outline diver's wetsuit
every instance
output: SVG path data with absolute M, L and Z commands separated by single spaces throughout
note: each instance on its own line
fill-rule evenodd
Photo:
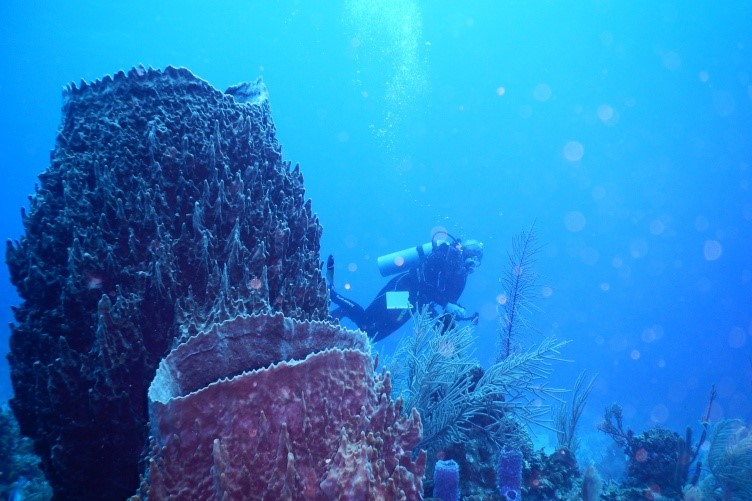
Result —
M 374 300 L 365 308 L 339 294 L 333 289 L 329 290 L 331 301 L 338 306 L 331 314 L 336 318 L 348 317 L 374 341 L 379 341 L 398 329 L 411 317 L 408 309 L 387 309 L 386 293 L 396 291 L 408 291 L 410 304 L 419 310 L 426 304 L 431 308 L 438 306 L 444 308 L 450 303 L 456 303 L 465 288 L 468 272 L 463 263 L 461 252 L 456 246 L 445 243 L 441 243 L 415 267 L 392 278 L 379 292 Z

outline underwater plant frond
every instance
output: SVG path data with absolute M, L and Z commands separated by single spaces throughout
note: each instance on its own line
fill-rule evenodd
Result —
M 572 401 L 570 406 L 565 403 L 559 405 L 555 419 L 555 423 L 557 431 L 557 447 L 566 447 L 570 452 L 575 453 L 578 446 L 579 442 L 575 434 L 576 428 L 581 416 L 588 398 L 593 388 L 597 376 L 593 376 L 588 379 L 585 371 L 581 371 L 574 385 L 572 392 Z
M 437 449 L 449 443 L 463 443 L 479 431 L 501 445 L 510 430 L 509 418 L 546 427 L 547 408 L 540 400 L 553 396 L 561 390 L 547 387 L 546 382 L 552 370 L 551 362 L 562 360 L 559 351 L 567 342 L 548 338 L 537 347 L 527 352 L 515 354 L 483 371 L 472 356 L 473 328 L 470 324 L 463 326 L 456 325 L 448 329 L 425 308 L 414 315 L 413 335 L 404 338 L 390 365 L 395 392 L 402 395 L 406 413 L 415 408 L 420 412 L 423 428 L 423 438 L 418 448 Z
M 419 409 L 424 407 L 428 402 L 436 400 L 436 395 L 426 395 L 421 386 L 427 383 L 442 388 L 443 402 L 458 392 L 456 380 L 470 371 L 474 364 L 471 347 L 473 342 L 472 328 L 468 326 L 449 329 L 441 335 L 443 324 L 429 314 L 426 306 L 420 311 L 413 315 L 414 327 L 412 336 L 406 336 L 400 344 L 394 358 L 399 364 L 392 369 L 393 380 L 403 381 L 403 398 L 407 409 L 414 407 Z
M 551 363 L 565 361 L 561 356 L 560 350 L 570 342 L 559 340 L 548 336 L 537 346 L 525 352 L 515 353 L 489 367 L 477 385 L 476 392 L 479 397 L 485 397 L 502 396 L 504 410 L 513 412 L 518 418 L 527 423 L 549 428 L 547 415 L 549 411 L 547 406 L 539 405 L 541 401 L 550 398 L 558 399 L 558 394 L 565 390 L 550 387 L 546 384 L 553 370 Z
M 528 230 L 524 230 L 514 239 L 511 250 L 508 254 L 508 268 L 501 278 L 501 282 L 507 298 L 497 308 L 499 319 L 500 343 L 497 361 L 510 356 L 514 350 L 514 346 L 520 331 L 527 321 L 527 315 L 535 306 L 532 300 L 537 284 L 537 274 L 532 270 L 535 259 L 541 249 L 536 236 L 533 223 Z
M 457 425 L 459 417 L 466 412 L 467 396 L 470 392 L 472 381 L 471 373 L 477 365 L 472 357 L 473 329 L 471 325 L 457 326 L 446 329 L 440 319 L 431 316 L 426 306 L 413 315 L 413 334 L 402 339 L 391 365 L 392 379 L 396 391 L 401 393 L 406 411 L 416 408 L 420 412 L 424 431 L 424 439 L 420 446 L 426 448 L 432 442 L 449 440 L 462 434 L 462 427 Z

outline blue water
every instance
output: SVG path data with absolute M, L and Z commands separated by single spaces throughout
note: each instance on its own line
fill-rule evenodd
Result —
M 270 92 L 273 116 L 285 158 L 301 164 L 308 194 L 324 227 L 322 253 L 337 256 L 337 285 L 365 304 L 384 283 L 375 265 L 376 256 L 428 241 L 436 228 L 486 243 L 483 265 L 470 279 L 461 304 L 480 313 L 477 353 L 484 364 L 492 360 L 498 335 L 496 309 L 507 252 L 516 234 L 533 224 L 543 248 L 537 259 L 539 310 L 530 314 L 530 343 L 549 335 L 572 340 L 561 355 L 572 361 L 555 365 L 551 386 L 570 387 L 582 369 L 600 375 L 582 423 L 582 434 L 592 436 L 605 406 L 616 400 L 625 406 L 625 423 L 637 431 L 659 424 L 680 431 L 689 424 L 697 428 L 713 383 L 719 395 L 711 416 L 752 418 L 752 142 L 752 2 L 496 2 L 437 2 L 356 0 L 343 2 L 45 2 L 5 1 L 0 4 L 0 173 L 0 234 L 11 239 L 22 235 L 19 207 L 26 206 L 38 174 L 47 167 L 60 117 L 61 87 L 72 81 L 92 80 L 141 63 L 152 67 L 185 66 L 219 89 L 262 75 Z M 0 326 L 12 321 L 10 306 L 19 302 L 2 266 L 0 270 Z M 12 394 L 5 360 L 0 363 L 0 402 Z M 390 352 L 404 329 L 376 347 Z M 7 351 L 8 328 L 0 329 L 0 346 Z

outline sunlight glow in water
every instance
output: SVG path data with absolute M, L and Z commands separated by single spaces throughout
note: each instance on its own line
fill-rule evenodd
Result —
M 709 227 L 709 220 L 704 216 L 701 215 L 696 217 L 694 222 L 694 226 L 697 231 L 704 231 L 708 229 Z
M 628 344 L 626 336 L 618 333 L 613 335 L 608 339 L 609 347 L 612 351 L 621 351 L 627 348 Z
M 533 95 L 536 100 L 540 102 L 544 102 L 550 99 L 552 92 L 551 88 L 547 84 L 541 83 L 534 88 Z
M 564 224 L 568 231 L 574 232 L 578 232 L 584 229 L 586 225 L 586 218 L 581 212 L 577 211 L 570 211 L 565 215 L 564 220 Z
M 643 330 L 641 335 L 641 339 L 643 342 L 650 343 L 660 339 L 663 337 L 664 333 L 663 327 L 659 325 L 653 325 Z
M 736 106 L 736 102 L 734 96 L 729 91 L 718 90 L 713 92 L 712 96 L 713 108 L 716 114 L 723 117 L 732 115 L 734 113 Z
M 664 232 L 665 228 L 665 224 L 661 221 L 656 219 L 657 220 L 653 220 L 650 224 L 650 233 L 654 235 L 660 235 Z
M 652 410 L 650 415 L 651 421 L 659 424 L 665 422 L 668 418 L 670 413 L 668 407 L 663 404 L 657 404 Z
M 723 252 L 721 244 L 716 240 L 707 240 L 704 244 L 703 254 L 706 260 L 710 261 L 714 261 L 720 258 Z
M 742 328 L 738 327 L 734 327 L 730 332 L 728 338 L 728 344 L 730 347 L 735 349 L 740 348 L 745 345 L 746 339 L 746 334 Z
M 358 73 L 353 83 L 363 87 L 362 92 L 367 92 L 367 87 L 378 87 L 384 85 L 384 97 L 386 111 L 380 124 L 373 124 L 372 131 L 384 140 L 387 147 L 393 147 L 393 143 L 399 137 L 397 129 L 410 109 L 416 96 L 426 90 L 427 72 L 427 62 L 424 50 L 431 44 L 423 40 L 423 17 L 418 2 L 411 0 L 385 0 L 381 2 L 373 2 L 365 0 L 347 0 L 345 4 L 345 20 L 352 33 L 350 45 L 356 60 L 377 61 L 388 74 L 387 82 L 378 82 L 370 80 Z
M 682 382 L 674 382 L 669 386 L 667 395 L 669 400 L 676 403 L 681 402 L 686 398 L 688 394 L 688 390 L 686 385 Z
M 597 112 L 599 119 L 605 122 L 609 120 L 613 117 L 614 111 L 612 107 L 606 104 L 603 104 L 598 107 Z
M 344 243 L 347 248 L 350 249 L 356 248 L 358 245 L 358 240 L 357 236 L 353 235 L 347 235 L 344 239 Z
M 598 250 L 592 247 L 585 247 L 580 250 L 579 255 L 581 262 L 589 266 L 593 266 L 597 264 L 600 256 Z
M 630 253 L 633 258 L 637 259 L 645 257 L 648 253 L 649 247 L 647 241 L 641 238 L 636 238 L 630 242 Z
M 605 124 L 612 124 L 614 120 L 615 116 L 615 111 L 609 104 L 603 104 L 598 107 L 596 112 L 599 119 Z
M 570 141 L 565 144 L 563 150 L 563 154 L 566 160 L 571 162 L 575 162 L 581 160 L 584 154 L 584 147 L 580 142 L 576 141 Z

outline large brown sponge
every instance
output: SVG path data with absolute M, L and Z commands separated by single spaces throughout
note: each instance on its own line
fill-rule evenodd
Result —
M 216 325 L 175 348 L 162 361 L 148 392 L 153 442 L 144 481 L 137 499 L 236 500 L 413 500 L 420 499 L 426 455 L 422 451 L 413 461 L 411 453 L 420 441 L 422 427 L 416 410 L 409 419 L 401 414 L 401 400 L 392 401 L 389 373 L 375 375 L 368 340 L 364 332 L 346 330 L 326 322 L 301 322 L 278 315 L 240 316 Z
M 319 271 L 320 224 L 304 197 L 303 179 L 297 167 L 283 161 L 271 118 L 266 90 L 260 82 L 233 87 L 223 94 L 185 69 L 152 70 L 140 67 L 96 82 L 65 88 L 62 121 L 49 167 L 43 172 L 27 213 L 22 214 L 25 232 L 20 241 L 8 242 L 6 258 L 12 281 L 23 301 L 15 311 L 9 358 L 15 395 L 10 403 L 24 434 L 32 438 L 57 499 L 123 499 L 138 489 L 139 459 L 147 445 L 147 388 L 161 359 L 174 345 L 210 325 L 241 314 L 278 312 L 298 320 L 321 320 L 327 317 L 326 289 Z

